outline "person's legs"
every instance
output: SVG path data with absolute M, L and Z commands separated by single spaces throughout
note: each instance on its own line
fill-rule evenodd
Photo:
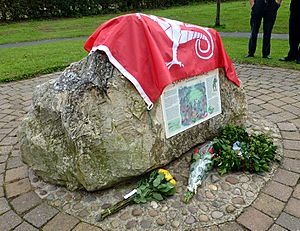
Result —
M 270 51 L 271 45 L 270 43 L 272 30 L 275 22 L 278 8 L 277 3 L 274 2 L 274 4 L 266 6 L 265 14 L 263 16 L 263 42 L 262 55 L 265 59 L 266 58 L 270 55 Z
M 298 44 L 298 50 L 296 59 L 296 63 L 299 64 L 300 64 L 300 39 L 299 37 Z
M 299 20 L 299 16 L 298 18 L 293 11 L 290 12 L 289 25 L 289 45 L 290 47 L 287 58 L 291 60 L 295 60 L 297 57 L 299 42 L 299 36 L 300 38 L 299 31 L 299 30 L 296 25 L 300 23 L 296 21 Z M 298 26 L 299 28 L 299 25 Z
M 297 63 L 300 64 L 300 28 L 299 24 L 300 20 L 300 1 L 298 0 L 292 0 L 290 6 L 289 28 L 289 49 L 288 56 L 285 57 L 278 60 L 283 61 L 292 61 L 296 60 Z
M 295 37 L 293 43 L 293 49 L 295 49 L 295 55 L 296 61 L 299 65 L 300 63 L 300 28 L 299 24 L 300 20 L 300 11 L 299 8 L 297 13 L 296 11 L 292 18 L 293 22 L 292 22 L 294 37 Z
M 262 19 L 262 11 L 261 6 L 256 6 L 256 4 L 255 4 L 252 9 L 250 23 L 251 29 L 251 33 L 248 46 L 248 56 L 254 56 L 254 54 L 256 50 L 257 41 L 257 37 L 261 23 Z
M 298 34 L 297 38 L 297 42 L 296 43 L 298 47 L 298 50 L 296 47 L 297 51 L 296 58 L 296 63 L 299 64 L 300 64 L 300 29 L 298 26 L 298 29 L 297 36 Z M 299 20 L 300 22 L 300 19 L 298 19 Z

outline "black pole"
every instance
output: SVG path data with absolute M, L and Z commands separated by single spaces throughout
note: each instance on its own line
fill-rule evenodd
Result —
M 216 0 L 217 6 L 216 13 L 216 17 L 215 26 L 218 26 L 216 27 L 220 26 L 220 1 L 222 0 Z

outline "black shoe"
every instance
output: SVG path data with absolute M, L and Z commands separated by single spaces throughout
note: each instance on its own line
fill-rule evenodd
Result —
M 254 55 L 252 54 L 248 54 L 244 57 L 247 58 L 254 57 Z
M 290 61 L 294 61 L 296 59 L 291 58 L 287 56 L 287 57 L 280 58 L 279 61 L 283 61 L 286 62 Z
M 300 60 L 296 60 L 296 63 L 299 64 L 300 64 Z
M 263 58 L 268 59 L 271 59 L 271 56 L 269 55 L 265 56 L 261 57 Z

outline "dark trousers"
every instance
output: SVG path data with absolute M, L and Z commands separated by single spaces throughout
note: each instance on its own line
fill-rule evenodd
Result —
M 257 38 L 260 26 L 263 18 L 263 42 L 262 55 L 267 57 L 270 53 L 270 47 L 271 47 L 270 43 L 272 30 L 276 19 L 277 12 L 279 5 L 274 1 L 256 0 L 252 8 L 250 23 L 251 29 L 251 35 L 249 40 L 248 53 L 248 54 L 253 55 L 255 54 L 257 43 Z
M 288 58 L 292 59 L 296 59 L 300 61 L 300 49 L 299 44 L 300 46 L 300 0 L 292 0 L 290 7 L 289 29 L 289 43 L 290 49 L 288 54 Z

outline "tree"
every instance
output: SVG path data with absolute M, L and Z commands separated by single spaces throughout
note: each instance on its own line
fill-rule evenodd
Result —
M 217 6 L 216 13 L 216 17 L 215 26 L 218 27 L 221 25 L 220 22 L 220 4 L 221 0 L 216 0 Z

